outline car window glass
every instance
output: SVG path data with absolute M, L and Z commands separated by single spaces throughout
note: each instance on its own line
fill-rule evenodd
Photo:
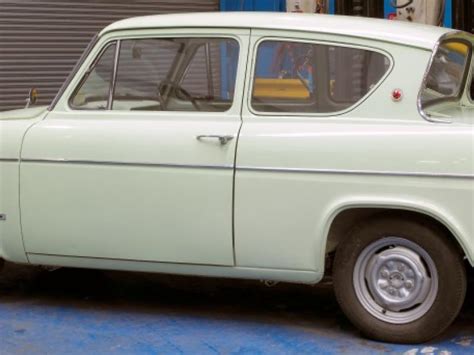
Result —
M 376 85 L 386 72 L 390 65 L 390 60 L 382 54 L 366 50 L 331 46 L 328 48 L 329 84 L 329 91 L 330 97 L 333 101 L 338 102 L 345 103 L 350 106 L 357 102 L 363 97 Z
M 184 45 L 182 43 L 167 39 L 141 39 L 139 40 L 125 40 L 121 41 L 117 77 L 113 99 L 113 109 L 137 109 L 141 107 L 155 108 L 159 109 L 159 101 L 157 100 L 158 84 L 164 82 L 174 62 L 177 58 L 178 52 L 181 51 Z
M 106 47 L 93 63 L 84 77 L 78 88 L 75 92 L 71 100 L 71 107 L 78 109 L 89 109 L 100 110 L 107 109 L 108 100 L 113 71 L 115 50 L 115 44 L 111 44 Z
M 228 42 L 224 43 L 220 40 L 211 40 L 199 46 L 190 62 L 182 79 L 181 86 L 189 93 L 196 98 L 211 100 L 224 100 L 233 98 L 234 92 L 236 69 L 238 50 L 235 42 Z
M 123 40 L 121 44 L 112 109 L 117 110 L 170 111 L 227 111 L 231 106 L 233 97 L 238 59 L 238 44 L 234 39 L 214 38 L 161 38 L 153 39 Z
M 280 41 L 263 41 L 258 48 L 252 96 L 252 107 L 258 111 L 269 112 L 312 113 L 330 113 L 344 110 L 352 106 L 362 99 L 370 90 L 378 84 L 390 67 L 391 61 L 385 56 L 377 52 L 361 49 L 350 48 L 327 45 Z
M 438 103 L 441 101 L 458 101 L 466 83 L 465 78 L 467 74 L 469 60 L 471 53 L 471 48 L 470 44 L 461 41 L 451 40 L 442 43 L 438 48 L 437 52 L 435 53 L 424 84 L 421 97 L 423 107 Z

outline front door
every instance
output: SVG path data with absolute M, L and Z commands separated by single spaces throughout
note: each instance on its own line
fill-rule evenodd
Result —
M 50 255 L 217 265 L 233 265 L 232 217 L 234 161 L 237 136 L 241 124 L 240 107 L 244 73 L 242 64 L 247 55 L 248 31 L 220 31 L 218 36 L 190 29 L 183 31 L 161 31 L 156 36 L 117 38 L 102 38 L 48 117 L 30 129 L 24 140 L 20 173 L 22 225 L 26 252 L 31 255 Z

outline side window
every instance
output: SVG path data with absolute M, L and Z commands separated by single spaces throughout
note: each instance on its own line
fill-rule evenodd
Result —
M 332 113 L 344 110 L 354 105 L 359 101 L 376 86 L 390 68 L 391 61 L 382 54 L 368 50 L 337 46 L 296 42 L 276 41 L 262 41 L 258 47 L 252 97 L 252 107 L 259 112 L 306 113 Z
M 390 60 L 379 53 L 361 49 L 338 47 L 328 47 L 328 61 L 330 80 L 330 98 L 335 102 L 344 103 L 350 106 L 356 103 L 362 98 L 376 85 L 386 72 L 390 65 Z
M 238 55 L 238 47 L 236 41 L 227 41 L 223 43 L 222 40 L 210 40 L 198 47 L 182 79 L 181 86 L 195 98 L 199 98 L 203 100 L 211 100 L 223 102 L 233 99 L 234 93 Z
M 107 109 L 107 106 L 112 79 L 114 63 L 114 58 L 116 45 L 114 43 L 107 46 L 91 65 L 72 97 L 70 101 L 71 106 L 76 109 L 84 109 L 103 110 Z
M 165 82 L 173 67 L 176 62 L 178 54 L 184 48 L 184 44 L 170 39 L 140 39 L 138 40 L 125 40 L 121 41 L 118 67 L 112 109 L 117 110 L 160 110 L 160 104 L 158 94 L 158 85 Z
M 472 54 L 472 47 L 471 43 L 460 39 L 450 39 L 441 43 L 433 55 L 431 65 L 428 69 L 426 77 L 421 90 L 421 109 L 427 116 L 445 119 L 452 117 L 454 111 L 445 110 L 446 107 L 453 107 L 460 106 L 464 90 L 468 84 L 468 76 Z M 472 98 L 472 86 L 470 92 Z
M 121 42 L 118 68 L 112 107 L 113 110 L 180 111 L 193 111 L 220 112 L 228 110 L 232 104 L 238 59 L 238 42 L 232 39 L 210 38 L 161 38 L 152 39 L 125 40 Z

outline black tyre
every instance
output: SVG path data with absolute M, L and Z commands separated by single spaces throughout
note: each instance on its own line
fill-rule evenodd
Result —
M 360 329 L 365 336 L 377 340 L 398 343 L 420 343 L 428 341 L 441 333 L 451 324 L 458 314 L 463 304 L 466 292 L 466 271 L 462 259 L 462 254 L 442 229 L 424 222 L 406 218 L 380 216 L 363 223 L 353 229 L 349 236 L 342 241 L 336 251 L 333 273 L 335 293 L 341 308 L 354 325 Z

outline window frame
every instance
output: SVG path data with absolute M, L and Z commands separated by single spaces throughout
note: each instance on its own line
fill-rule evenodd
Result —
M 434 61 L 440 47 L 445 44 L 453 42 L 456 42 L 464 44 L 468 47 L 469 51 L 468 55 L 466 58 L 466 65 L 461 82 L 459 87 L 459 91 L 456 96 L 441 97 L 439 98 L 433 99 L 423 105 L 422 110 L 426 109 L 428 107 L 445 102 L 456 102 L 462 100 L 465 93 L 468 88 L 468 83 L 470 82 L 469 75 L 471 72 L 473 53 L 473 46 L 471 42 L 462 38 L 449 38 L 440 40 L 432 54 L 429 65 L 424 77 L 420 93 L 420 99 L 422 94 L 427 88 L 427 79 L 430 72 L 434 63 Z M 470 97 L 470 94 L 467 95 Z
M 395 63 L 393 56 L 386 50 L 368 45 L 350 44 L 343 42 L 328 40 L 321 40 L 305 38 L 299 38 L 274 35 L 272 36 L 262 36 L 255 42 L 251 51 L 251 66 L 249 70 L 249 86 L 247 94 L 247 108 L 250 113 L 257 117 L 319 117 L 327 117 L 340 116 L 354 110 L 366 101 L 386 80 L 390 75 L 393 70 Z M 365 50 L 381 54 L 389 60 L 390 64 L 386 72 L 377 83 L 377 84 L 355 103 L 346 109 L 332 112 L 321 113 L 315 112 L 273 112 L 259 111 L 254 108 L 252 104 L 253 93 L 255 82 L 258 51 L 260 44 L 265 41 L 269 41 L 290 42 L 314 45 L 320 45 Z
M 100 36 L 96 33 L 90 41 L 86 48 L 63 83 L 60 89 L 51 103 L 48 108 L 48 111 L 52 111 L 60 100 L 66 91 L 69 85 L 77 75 L 80 69 L 91 53 L 97 44 Z
M 95 42 L 93 48 L 90 49 L 87 57 L 82 64 L 87 61 L 87 67 L 83 70 L 77 72 L 70 84 L 73 85 L 71 90 L 65 90 L 64 94 L 66 96 L 66 108 L 73 112 L 105 112 L 128 113 L 131 111 L 125 110 L 113 110 L 113 97 L 115 89 L 117 77 L 121 45 L 121 41 L 130 40 L 160 39 L 175 38 L 203 38 L 214 39 L 233 40 L 237 43 L 239 51 L 236 66 L 236 81 L 232 101 L 230 106 L 227 110 L 215 112 L 213 111 L 180 111 L 168 110 L 146 111 L 151 114 L 164 113 L 182 113 L 199 115 L 206 114 L 221 114 L 230 113 L 239 100 L 236 100 L 238 75 L 241 70 L 242 61 L 246 62 L 246 58 L 242 58 L 242 54 L 244 49 L 243 44 L 240 38 L 241 33 L 224 33 L 220 34 L 208 33 L 181 33 L 179 32 L 173 33 L 166 31 L 166 33 L 155 33 L 123 35 L 107 39 L 102 43 L 97 51 L 94 51 L 96 45 L 100 43 L 99 36 Z M 97 62 L 110 45 L 115 44 L 116 46 L 114 56 L 113 65 L 112 80 L 109 89 L 109 95 L 106 109 L 97 109 L 79 108 L 72 105 L 72 101 L 77 92 L 90 73 L 89 69 L 93 68 Z M 88 59 L 92 52 L 95 52 L 94 58 L 89 61 Z M 189 28 L 183 28 L 183 30 L 189 30 Z M 250 32 L 247 36 L 250 36 Z
M 112 90 L 114 87 L 114 81 L 116 77 L 116 70 L 117 54 L 120 49 L 120 40 L 115 39 L 106 42 L 101 48 L 96 55 L 78 81 L 68 98 L 68 108 L 69 108 L 75 111 L 99 111 L 101 112 L 110 110 L 110 99 L 112 94 L 113 94 Z M 75 97 L 83 85 L 87 80 L 92 72 L 93 71 L 105 52 L 113 45 L 115 46 L 114 54 L 112 64 L 112 69 L 108 92 L 106 109 L 88 108 L 83 108 L 73 105 L 73 101 Z
M 462 96 L 461 97 L 461 101 L 462 105 L 469 106 L 474 106 L 474 95 L 471 95 L 471 88 L 474 84 L 474 45 L 473 47 L 473 53 L 470 64 L 469 65 L 469 69 L 466 71 L 468 72 L 465 84 L 464 92 Z
M 471 75 L 471 80 L 474 80 L 472 76 L 474 73 L 474 44 L 463 37 L 463 31 L 454 31 L 445 34 L 439 38 L 434 48 L 430 53 L 430 58 L 424 73 L 421 85 L 418 92 L 417 105 L 418 112 L 422 118 L 428 122 L 433 123 L 450 124 L 454 122 L 451 118 L 435 117 L 426 112 L 426 105 L 423 105 L 422 100 L 422 96 L 425 89 L 425 84 L 434 61 L 435 57 L 440 45 L 451 40 L 459 40 L 469 42 L 471 50 L 469 61 L 470 65 L 469 70 L 466 70 L 467 74 L 464 79 L 464 86 L 461 92 L 461 96 L 458 100 L 462 100 L 463 95 L 467 95 L 468 101 L 472 104 L 474 104 L 473 100 L 467 92 L 468 88 L 467 83 L 469 80 L 469 75 Z

